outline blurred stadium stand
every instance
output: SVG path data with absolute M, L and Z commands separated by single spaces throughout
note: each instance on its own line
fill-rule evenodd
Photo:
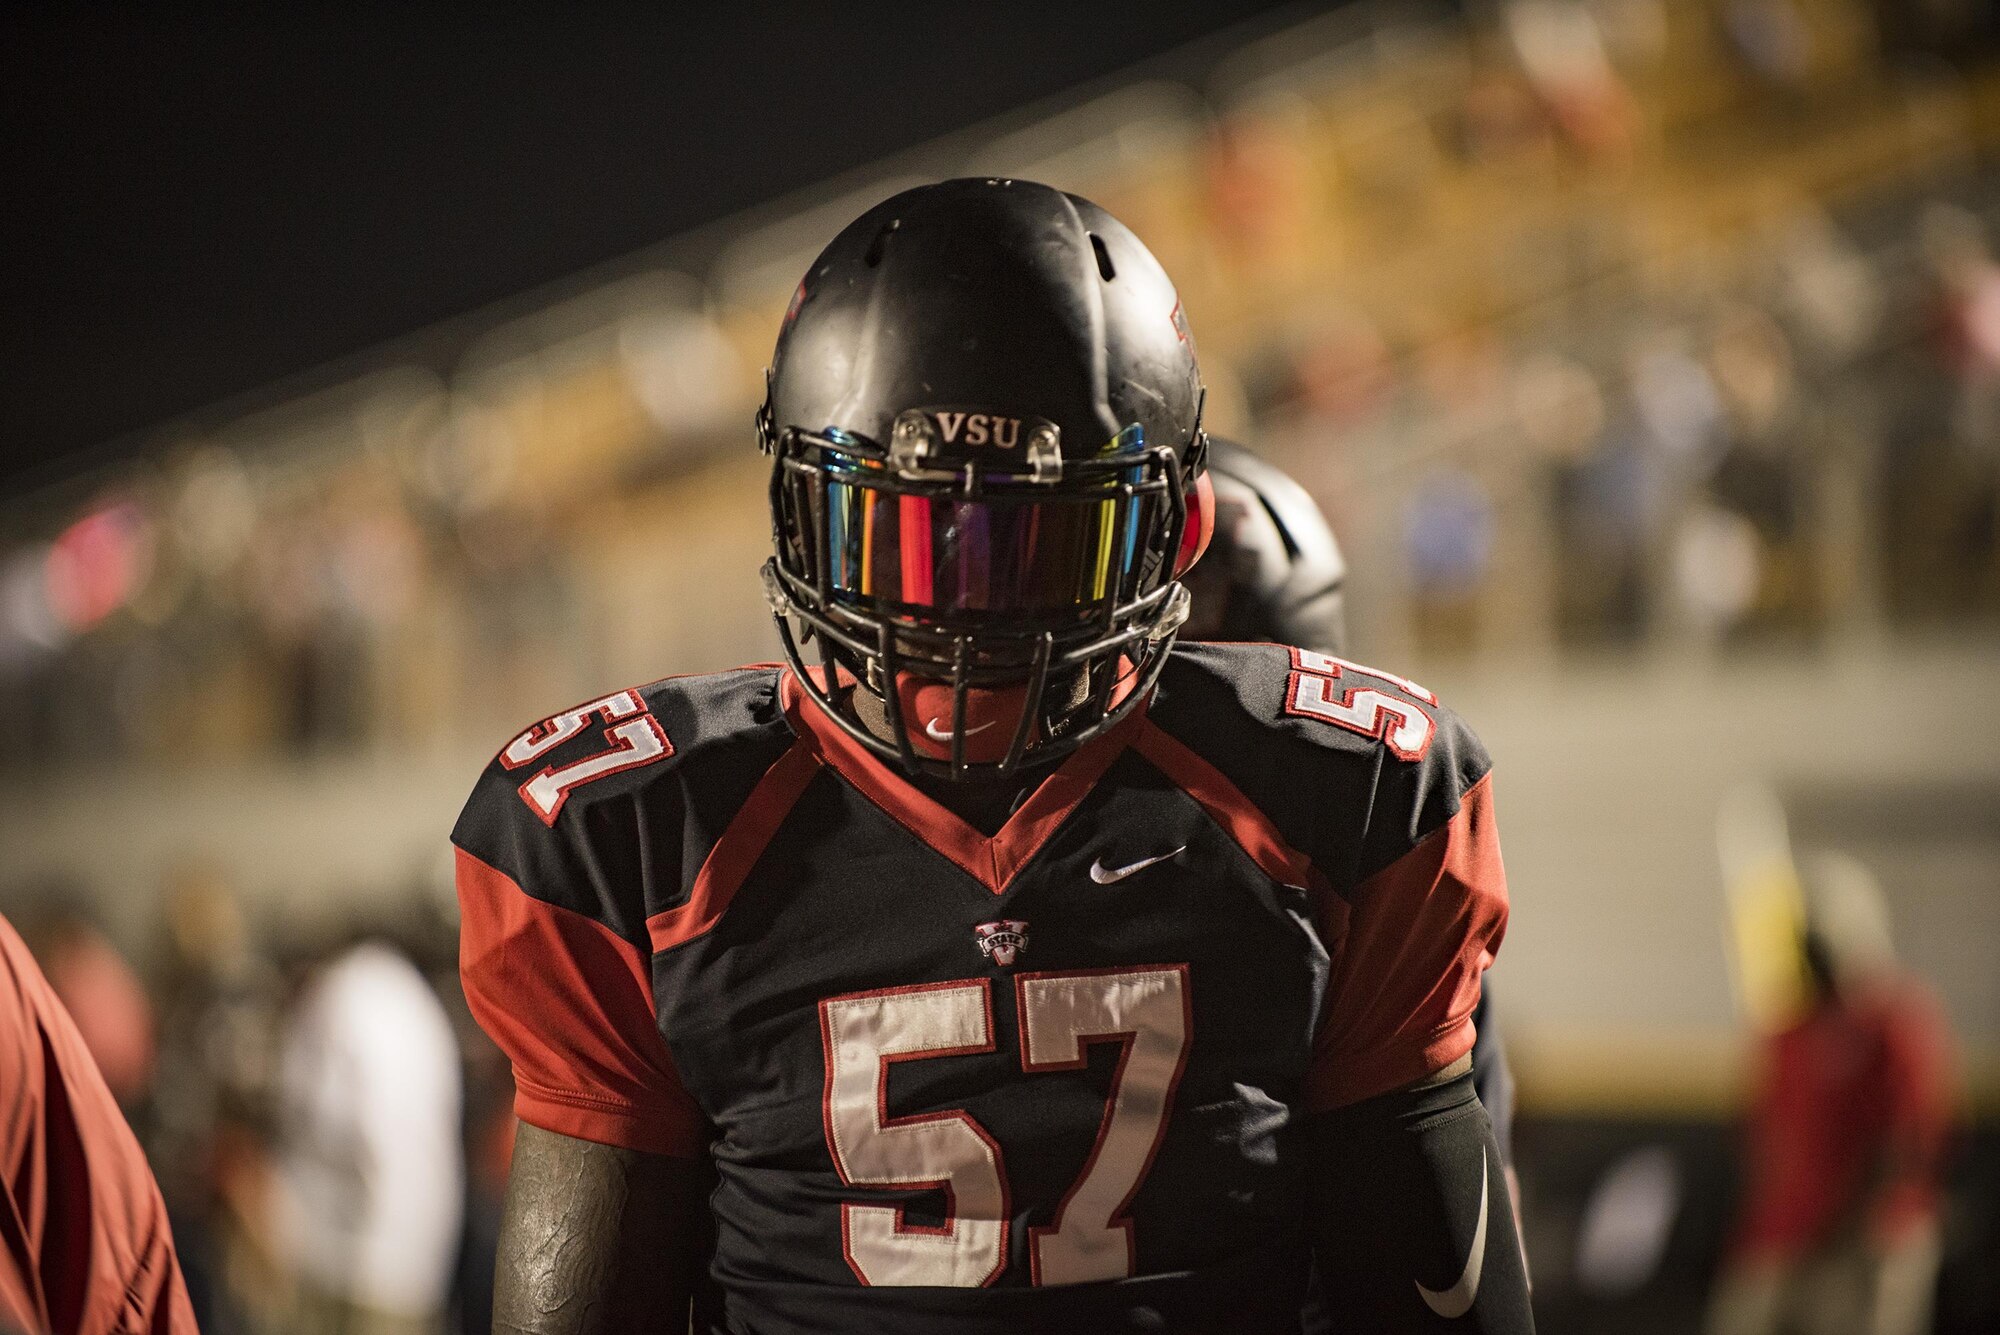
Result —
M 1980 1121 L 1957 1166 L 1939 1330 L 2000 1330 L 2000 264 L 2000 59 L 1978 37 L 1982 8 L 1831 0 L 1513 0 L 1488 6 L 1357 5 L 1252 43 L 1190 80 L 1130 80 L 939 143 L 383 350 L 330 382 L 164 425 L 138 460 L 0 506 L 0 910 L 50 882 L 81 885 L 114 938 L 150 967 L 167 883 L 193 864 L 226 869 L 255 922 L 296 939 L 444 894 L 444 835 L 477 765 L 523 722 L 619 685 L 774 656 L 755 571 L 766 551 L 764 471 L 749 429 L 771 340 L 798 273 L 841 221 L 903 184 L 954 174 L 1019 174 L 1088 194 L 1133 226 L 1179 280 L 1210 378 L 1210 425 L 1254 443 L 1314 491 L 1349 549 L 1356 653 L 1422 679 L 1476 724 L 1498 758 L 1516 916 L 1499 969 L 1521 1083 L 1523 1200 L 1545 1331 L 1690 1330 L 1726 1227 L 1746 1030 L 1733 1001 L 1714 824 L 1723 795 L 1749 779 L 1776 789 L 1802 848 L 1846 848 L 1882 877 L 1907 960 L 1940 990 L 1964 1048 Z

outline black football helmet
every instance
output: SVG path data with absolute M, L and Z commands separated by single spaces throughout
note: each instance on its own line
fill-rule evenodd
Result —
M 1151 690 L 1188 607 L 1178 576 L 1198 555 L 1207 531 L 1203 389 L 1185 316 L 1165 271 L 1130 230 L 1090 202 L 1033 182 L 967 178 L 916 188 L 877 205 L 842 231 L 811 266 L 784 317 L 758 422 L 762 446 L 774 459 L 770 490 L 776 552 L 764 576 L 787 656 L 808 692 L 857 741 L 919 775 L 1001 774 L 1066 753 L 1110 728 Z M 893 740 L 876 737 L 837 705 L 847 677 L 881 698 Z M 801 649 L 817 641 L 824 675 L 806 672 Z

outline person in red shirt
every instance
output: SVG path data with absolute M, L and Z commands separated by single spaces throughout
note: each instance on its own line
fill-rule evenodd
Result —
M 1829 854 L 1807 865 L 1804 876 L 1808 907 L 1803 949 L 1814 995 L 1803 1016 L 1766 1039 L 1746 1147 L 1746 1192 L 1731 1257 L 1711 1308 L 1709 1335 L 1759 1335 L 1791 1328 L 1840 1335 L 1914 1335 L 1927 1329 L 1938 1266 L 1942 1170 L 1957 1105 L 1957 1082 L 1947 1022 L 1929 989 L 1897 967 L 1890 941 L 1886 908 L 1869 872 L 1851 858 Z
M 69 1016 L 13 927 L 0 917 L 0 1330 L 78 1335 L 194 1335 L 196 1328 L 158 1188 L 135 1139 Z

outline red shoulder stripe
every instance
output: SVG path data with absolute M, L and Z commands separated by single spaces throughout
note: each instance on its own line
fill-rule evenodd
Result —
M 713 928 L 819 768 L 819 758 L 803 740 L 797 741 L 762 776 L 741 809 L 706 857 L 686 902 L 648 917 L 647 928 L 655 953 L 692 941 Z
M 1268 818 L 1230 780 L 1200 755 L 1148 719 L 1136 737 L 1135 748 L 1208 812 L 1256 864 L 1275 881 L 1319 891 L 1329 888 L 1326 880 L 1305 854 L 1288 844 Z

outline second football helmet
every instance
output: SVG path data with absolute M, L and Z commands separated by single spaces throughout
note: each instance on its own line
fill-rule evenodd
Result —
M 1310 494 L 1295 480 L 1245 447 L 1221 437 L 1211 437 L 1207 468 L 1214 490 L 1214 540 L 1203 565 L 1186 579 L 1193 599 L 1192 615 L 1180 635 L 1189 640 L 1270 641 L 1338 655 L 1346 652 L 1344 601 L 1346 563 L 1328 520 Z

